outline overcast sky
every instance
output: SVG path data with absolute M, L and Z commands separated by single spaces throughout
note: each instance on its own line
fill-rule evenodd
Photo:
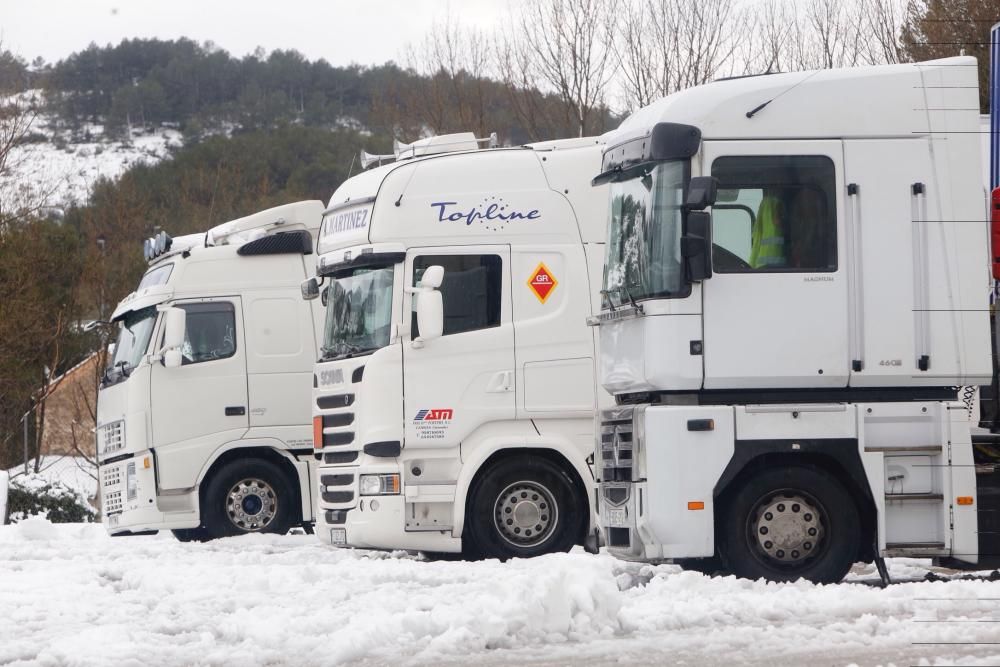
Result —
M 388 60 L 399 60 L 405 43 L 421 39 L 435 20 L 442 21 L 449 10 L 455 20 L 490 31 L 506 14 L 509 0 L 209 0 L 0 0 L 0 44 L 30 61 L 39 56 L 52 63 L 95 42 L 102 45 L 133 37 L 172 39 L 184 36 L 200 42 L 210 40 L 237 56 L 251 52 L 259 45 L 267 50 L 295 48 L 311 60 L 324 58 L 336 66 L 351 63 L 380 64 Z

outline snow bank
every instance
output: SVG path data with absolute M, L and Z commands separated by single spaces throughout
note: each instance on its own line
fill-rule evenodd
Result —
M 51 483 L 60 483 L 80 495 L 85 502 L 95 500 L 97 492 L 97 467 L 83 457 L 65 456 L 42 456 L 39 466 L 39 471 L 36 476 Z M 23 464 L 9 468 L 8 472 L 12 479 L 22 476 L 24 472 Z M 35 462 L 33 458 L 28 465 L 29 471 L 33 471 Z
M 1000 582 L 962 581 L 902 583 L 884 590 L 858 583 L 829 586 L 776 584 L 707 577 L 671 566 L 644 566 L 576 552 L 526 561 L 468 563 L 425 560 L 406 555 L 328 549 L 309 536 L 247 536 L 203 544 L 181 544 L 167 535 L 109 539 L 99 525 L 55 525 L 37 518 L 0 531 L 0 665 L 282 665 L 391 664 L 420 665 L 593 664 L 784 665 L 821 664 L 998 664 L 998 646 L 934 643 L 995 641 L 996 623 L 967 622 L 995 618 Z M 891 561 L 893 577 L 928 572 L 929 562 Z M 859 567 L 852 580 L 873 580 L 873 570 Z

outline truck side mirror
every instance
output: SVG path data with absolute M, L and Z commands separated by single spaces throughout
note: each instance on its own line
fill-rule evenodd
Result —
M 301 283 L 300 288 L 302 299 L 307 301 L 316 299 L 320 294 L 319 283 L 315 277 L 307 279 Z
M 413 341 L 419 347 L 427 342 L 443 335 L 443 297 L 438 289 L 443 282 L 444 270 L 442 266 L 434 265 L 425 270 L 416 291 L 416 312 L 419 337 Z
M 688 279 L 693 282 L 699 282 L 709 278 L 713 275 L 712 266 L 712 227 L 711 214 L 703 211 L 692 211 L 687 214 L 686 225 L 686 232 L 681 238 L 681 253 L 685 261 L 686 271 Z
M 701 177 L 694 177 L 690 179 L 687 196 L 683 207 L 688 210 L 701 211 L 715 203 L 717 198 L 718 182 L 716 178 L 703 176 Z
M 164 343 L 162 351 L 163 357 L 163 365 L 168 368 L 174 368 L 182 365 L 182 356 L 181 349 L 184 343 L 186 328 L 186 312 L 183 308 L 172 307 L 165 310 L 165 326 Z

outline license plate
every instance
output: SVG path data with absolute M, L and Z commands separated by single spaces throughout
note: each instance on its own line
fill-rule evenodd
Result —
M 607 508 L 605 511 L 605 522 L 607 526 L 614 527 L 623 527 L 627 526 L 628 520 L 626 509 L 622 508 Z
M 331 535 L 331 544 L 335 546 L 342 546 L 346 545 L 346 529 L 342 528 L 332 528 L 330 533 Z
M 119 515 L 115 514 L 117 515 L 112 515 L 108 517 L 108 522 L 109 528 L 116 528 L 119 524 Z

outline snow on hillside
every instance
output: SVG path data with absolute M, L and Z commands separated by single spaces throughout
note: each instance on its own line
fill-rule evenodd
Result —
M 134 128 L 131 140 L 109 138 L 101 124 L 86 124 L 74 132 L 62 127 L 51 114 L 37 113 L 27 133 L 28 142 L 15 147 L 8 160 L 9 171 L 0 181 L 0 195 L 4 200 L 37 198 L 40 194 L 52 208 L 85 202 L 94 183 L 101 177 L 114 179 L 136 164 L 153 164 L 169 157 L 171 149 L 181 146 L 183 135 L 176 129 L 166 127 L 154 128 Z M 30 91 L 19 96 L 18 103 L 25 108 L 39 105 L 41 92 Z
M 0 530 L 0 664 L 22 667 L 37 665 L 111 666 L 116 665 L 400 665 L 712 665 L 755 664 L 769 667 L 823 665 L 999 664 L 996 623 L 1000 581 L 919 581 L 931 569 L 927 561 L 895 559 L 889 563 L 893 577 L 917 579 L 883 589 L 860 583 L 876 580 L 872 567 L 859 568 L 842 585 L 776 584 L 707 576 L 670 566 L 647 566 L 576 552 L 528 560 L 468 562 L 428 561 L 408 555 L 329 549 L 310 536 L 250 535 L 203 544 L 178 542 L 168 535 L 109 539 L 99 525 L 59 524 L 33 519 Z

